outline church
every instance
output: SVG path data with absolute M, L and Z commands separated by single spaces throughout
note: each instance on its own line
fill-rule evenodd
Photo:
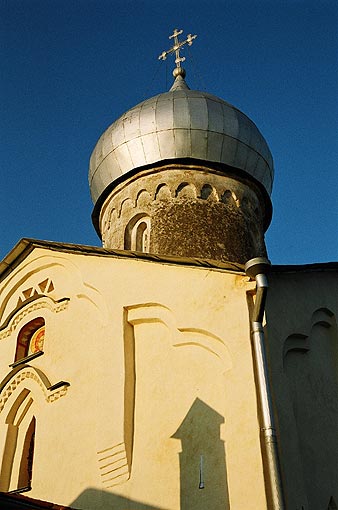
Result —
M 137 104 L 112 123 L 99 139 L 90 159 L 89 184 L 94 206 L 92 219 L 103 248 L 22 238 L 0 264 L 0 508 L 6 510 L 32 509 L 127 510 L 327 510 L 338 509 L 338 387 L 337 276 L 338 264 L 270 265 L 264 237 L 272 216 L 271 193 L 274 173 L 273 159 L 266 141 L 252 120 L 234 106 L 211 94 L 189 89 L 180 51 L 196 37 L 190 34 L 180 41 L 181 30 L 172 34 L 173 46 L 159 57 L 175 56 L 174 80 L 170 90 Z

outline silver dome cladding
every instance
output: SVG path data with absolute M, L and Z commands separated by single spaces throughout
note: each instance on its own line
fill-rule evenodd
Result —
M 188 158 L 225 164 L 244 171 L 262 184 L 270 195 L 273 179 L 273 160 L 266 142 L 256 126 L 249 118 L 233 106 L 217 97 L 203 92 L 190 90 L 182 78 L 178 76 L 169 92 L 160 94 L 141 103 L 126 112 L 102 134 L 90 158 L 89 180 L 92 198 L 95 203 L 106 187 L 119 177 L 136 168 L 166 160 Z

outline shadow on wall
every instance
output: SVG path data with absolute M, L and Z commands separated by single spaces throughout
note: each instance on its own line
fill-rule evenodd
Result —
M 220 425 L 225 422 L 223 417 L 204 402 L 197 398 L 192 405 L 178 429 L 172 437 L 181 441 L 182 449 L 179 455 L 180 479 L 180 510 L 204 510 L 208 508 L 215 510 L 226 510 L 230 508 L 228 492 L 224 443 L 220 436 Z M 82 510 L 108 510 L 167 510 L 162 507 L 157 507 L 105 491 L 94 489 L 86 489 L 70 506 Z M 156 480 L 144 482 L 150 484 L 151 491 L 151 483 L 156 484 Z
M 167 510 L 163 508 L 156 507 L 143 503 L 118 495 L 106 491 L 102 491 L 92 488 L 87 489 L 72 502 L 70 506 L 75 509 L 88 510 L 86 509 L 94 510 L 98 509 L 111 510 Z
M 181 440 L 182 450 L 179 454 L 180 470 L 180 510 L 192 510 L 199 509 L 204 510 L 209 507 L 213 510 L 226 510 L 230 507 L 229 502 L 224 442 L 220 437 L 220 425 L 225 422 L 223 417 L 204 402 L 197 398 L 178 429 L 172 437 Z
M 284 370 L 287 377 L 293 412 L 298 434 L 298 441 L 303 470 L 303 474 L 310 510 L 317 510 L 318 508 L 337 508 L 334 498 L 338 498 L 338 476 L 337 469 L 338 447 L 337 441 L 338 431 L 338 330 L 334 313 L 324 307 L 315 311 L 312 316 L 308 334 L 292 334 L 286 340 L 284 346 Z M 327 507 L 327 502 L 331 495 L 329 507 Z

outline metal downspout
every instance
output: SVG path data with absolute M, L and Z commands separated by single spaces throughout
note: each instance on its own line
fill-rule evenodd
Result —
M 273 415 L 273 411 L 265 351 L 265 342 L 263 325 L 263 321 L 268 284 L 266 273 L 270 268 L 270 263 L 267 259 L 259 257 L 250 260 L 246 263 L 245 268 L 246 274 L 256 281 L 256 297 L 251 318 L 251 333 L 257 381 L 258 396 L 261 413 L 261 442 L 263 457 L 263 462 L 265 466 L 265 478 L 268 491 L 268 508 L 271 510 L 284 510 L 285 508 L 277 444 L 277 439 Z

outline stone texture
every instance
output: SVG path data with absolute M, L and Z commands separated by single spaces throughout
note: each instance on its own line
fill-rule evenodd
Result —
M 105 248 L 133 249 L 127 237 L 130 232 L 129 226 L 143 217 L 148 219 L 150 226 L 148 234 L 149 239 L 147 251 L 157 254 L 204 258 L 244 263 L 251 258 L 266 255 L 264 240 L 264 226 L 267 214 L 263 197 L 257 187 L 248 181 L 243 181 L 225 175 L 221 172 L 203 166 L 174 164 L 141 172 L 117 186 L 107 198 L 101 210 L 100 221 L 100 228 Z

